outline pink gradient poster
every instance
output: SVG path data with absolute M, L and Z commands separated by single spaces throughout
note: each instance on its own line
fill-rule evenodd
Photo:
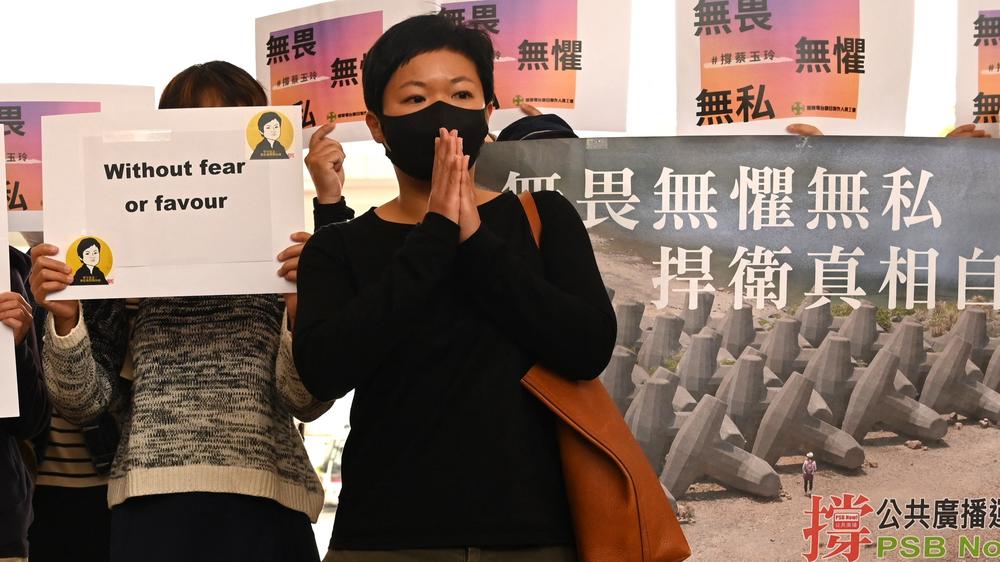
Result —
M 5 143 L 6 182 L 8 211 L 14 212 L 42 210 L 42 153 L 41 120 L 42 116 L 101 112 L 101 102 L 79 101 L 0 101 L 0 120 L 3 124 Z
M 773 0 L 757 4 L 760 9 L 748 10 L 745 2 L 732 0 L 720 2 L 697 2 L 695 27 L 684 32 L 699 35 L 702 92 L 698 99 L 698 122 L 701 127 L 737 122 L 811 116 L 854 120 L 857 115 L 860 81 L 865 72 L 866 43 L 861 31 L 859 0 L 820 2 L 803 2 L 799 0 Z
M 496 52 L 495 67 L 495 87 L 500 109 L 515 107 L 524 102 L 540 107 L 574 109 L 577 103 L 577 74 L 589 64 L 587 46 L 578 34 L 578 0 L 493 0 L 442 3 L 442 14 L 463 25 L 480 29 L 490 34 Z
M 1000 10 L 983 10 L 978 12 L 978 16 L 974 24 L 975 30 L 974 44 L 978 42 L 978 88 L 972 101 L 974 109 L 972 122 L 977 123 L 997 123 L 997 115 L 1000 111 Z
M 262 49 L 258 49 L 258 56 L 264 59 L 257 62 L 269 68 L 268 87 L 273 105 L 299 105 L 302 109 L 302 127 L 317 127 L 329 122 L 342 122 L 363 121 L 366 112 L 361 81 L 361 72 L 365 54 L 383 31 L 383 12 L 372 11 L 271 31 Z

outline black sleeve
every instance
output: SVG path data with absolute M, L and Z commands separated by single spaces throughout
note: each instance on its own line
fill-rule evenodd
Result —
M 535 199 L 542 221 L 541 255 L 544 267 L 544 276 L 535 272 L 496 235 L 485 226 L 460 246 L 458 264 L 467 285 L 476 287 L 471 293 L 481 310 L 492 319 L 523 348 L 535 356 L 540 363 L 568 378 L 582 380 L 596 378 L 608 364 L 615 344 L 617 327 L 614 312 L 598 268 L 588 233 L 571 203 L 556 192 L 536 193 Z
M 337 227 L 324 229 L 307 242 L 300 259 L 297 279 L 299 303 L 293 343 L 293 352 L 297 370 L 306 388 L 318 399 L 323 401 L 340 398 L 359 385 L 378 368 L 380 358 L 388 356 L 418 321 L 431 291 L 452 273 L 458 240 L 459 226 L 441 215 L 432 213 L 412 230 L 377 282 L 361 287 L 354 281 L 341 232 Z
M 346 199 L 342 197 L 339 202 L 330 204 L 320 204 L 317 197 L 313 197 L 314 232 L 327 225 L 345 222 L 354 218 L 355 214 L 354 210 L 347 206 Z
M 15 357 L 19 413 L 19 417 L 0 420 L 8 432 L 20 439 L 30 439 L 46 429 L 50 421 L 51 407 L 41 376 L 41 363 L 38 342 L 34 326 L 31 326 L 24 341 L 15 347 Z M 25 255 L 11 247 L 10 252 L 10 272 L 11 290 L 22 295 L 29 304 L 34 305 L 33 297 L 24 284 L 31 266 Z

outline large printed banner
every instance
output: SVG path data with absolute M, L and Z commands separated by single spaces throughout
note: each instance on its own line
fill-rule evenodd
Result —
M 42 122 L 45 155 L 44 172 L 46 180 L 44 229 L 45 241 L 59 247 L 74 273 L 74 284 L 58 294 L 58 298 L 79 299 L 272 293 L 294 292 L 294 286 L 279 277 L 277 255 L 291 244 L 290 235 L 303 229 L 301 126 L 298 106 L 169 110 L 156 112 L 97 114 L 45 117 Z
M 686 306 L 693 295 L 714 286 L 727 302 L 746 303 L 762 310 L 797 305 L 805 294 L 854 307 L 862 300 L 872 300 L 891 308 L 933 307 L 938 300 L 953 300 L 961 309 L 978 296 L 1000 309 L 1000 294 L 995 294 L 1000 268 L 988 280 L 972 273 L 1000 265 L 1000 239 L 993 235 L 999 209 L 992 170 L 997 151 L 990 143 L 939 139 L 802 137 L 665 138 L 637 139 L 620 138 L 488 144 L 477 167 L 477 181 L 484 185 L 516 191 L 558 190 L 574 202 L 599 246 L 615 251 L 604 254 L 609 284 L 660 308 Z
M 5 325 L 0 324 L 0 418 L 19 416 L 19 411 L 13 330 Z M 0 252 L 0 272 L 6 271 L 9 273 L 0 273 L 0 292 L 10 291 L 9 254 L 5 247 L 4 251 Z M 0 213 L 0 241 L 4 246 L 8 246 L 7 213 Z M 5 180 L 6 176 L 4 167 L 0 166 L 0 180 Z M 0 136 L 0 149 L 4 148 L 5 139 Z
M 601 378 L 663 484 L 676 500 L 685 534 L 695 560 L 819 560 L 985 559 L 1000 551 L 1000 484 L 983 478 L 982 459 L 995 459 L 1000 449 L 1000 315 L 1000 239 L 995 235 L 1000 208 L 995 171 L 999 157 L 992 143 L 976 140 L 869 137 L 793 137 L 787 136 L 575 139 L 493 143 L 485 147 L 476 167 L 476 182 L 493 189 L 519 192 L 560 191 L 576 208 L 588 229 L 604 280 L 611 291 L 618 321 L 617 346 Z M 813 478 L 802 476 L 812 460 Z
M 677 0 L 678 134 L 777 134 L 792 122 L 813 124 L 828 134 L 902 135 L 905 126 L 913 31 L 913 3 L 907 0 L 831 0 L 817 3 L 789 0 Z
M 499 110 L 490 121 L 497 130 L 524 116 L 516 106 L 523 102 L 563 115 L 580 130 L 625 131 L 628 82 L 630 1 L 604 2 L 589 0 L 500 0 L 433 3 L 426 0 L 341 0 L 259 18 L 256 24 L 256 63 L 258 79 L 268 91 L 272 104 L 301 105 L 307 139 L 315 128 L 329 122 L 337 122 L 336 136 L 343 141 L 369 140 L 361 82 L 365 55 L 384 30 L 407 17 L 439 11 L 459 24 L 479 29 L 489 34 L 495 45 L 495 84 Z
M 999 133 L 997 122 L 1000 111 L 1000 0 L 961 0 L 959 4 L 958 24 L 956 120 L 958 124 L 975 123 L 995 136 Z
M 58 84 L 0 84 L 0 122 L 3 126 L 6 143 L 4 154 L 7 177 L 7 207 L 10 212 L 9 227 L 14 231 L 38 232 L 42 230 L 42 154 L 41 121 L 42 116 L 110 111 L 131 111 L 148 110 L 154 108 L 154 96 L 152 87 Z

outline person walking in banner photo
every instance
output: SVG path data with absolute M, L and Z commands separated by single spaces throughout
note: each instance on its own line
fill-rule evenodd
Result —
M 811 451 L 806 454 L 806 459 L 802 466 L 802 471 L 804 490 L 805 496 L 811 496 L 813 488 L 814 476 L 817 469 L 817 465 L 813 457 L 815 457 Z

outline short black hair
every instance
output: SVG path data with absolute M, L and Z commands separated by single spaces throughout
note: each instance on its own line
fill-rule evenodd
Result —
M 365 58 L 362 75 L 364 98 L 368 110 L 379 116 L 383 115 L 383 98 L 386 85 L 397 69 L 419 55 L 440 50 L 449 50 L 462 54 L 472 61 L 477 70 L 487 105 L 495 102 L 494 80 L 494 47 L 490 38 L 484 31 L 461 26 L 438 14 L 428 14 L 409 18 L 391 27 L 377 40 Z
M 260 83 L 244 70 L 230 63 L 223 61 L 211 61 L 201 64 L 196 64 L 187 68 L 172 78 L 163 91 L 160 98 L 159 109 L 193 108 L 206 106 L 207 100 L 215 101 L 222 107 L 268 106 L 267 96 Z
M 99 251 L 101 250 L 101 245 L 96 239 L 91 237 L 88 237 L 81 240 L 77 246 L 77 251 L 78 257 L 82 260 L 83 255 L 84 251 L 91 247 L 96 246 Z
M 282 121 L 280 116 L 275 112 L 268 111 L 262 114 L 258 121 L 257 127 L 259 131 L 263 134 L 263 129 L 264 125 L 273 120 L 277 120 L 280 126 Z

